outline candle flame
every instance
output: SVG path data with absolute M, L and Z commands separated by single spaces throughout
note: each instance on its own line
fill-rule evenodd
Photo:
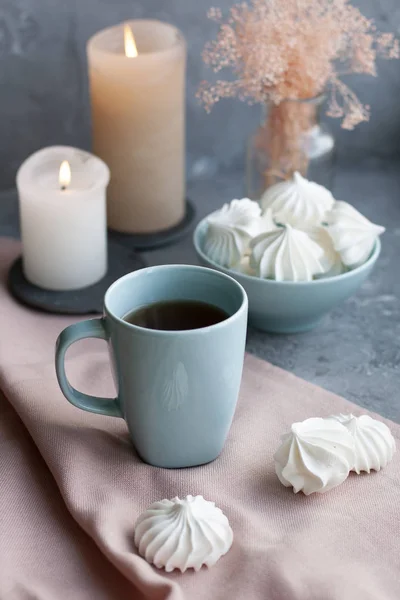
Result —
M 130 26 L 126 24 L 124 27 L 124 41 L 125 53 L 126 57 L 132 58 L 138 56 L 138 51 L 136 45 L 134 36 Z
M 66 189 L 70 183 L 71 181 L 71 168 L 69 163 L 66 159 L 61 163 L 59 171 L 59 182 L 61 189 Z

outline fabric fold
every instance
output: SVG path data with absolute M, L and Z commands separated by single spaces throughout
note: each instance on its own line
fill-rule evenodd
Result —
M 54 368 L 54 343 L 61 329 L 77 319 L 38 313 L 16 303 L 6 290 L 6 272 L 19 250 L 18 242 L 4 240 L 0 242 L 0 332 L 0 386 L 6 396 L 0 399 L 2 412 L 1 427 L 0 598 L 7 600 L 71 600 L 124 600 L 128 598 L 148 600 L 397 600 L 400 596 L 400 521 L 397 514 L 400 491 L 400 452 L 385 470 L 367 476 L 351 474 L 344 484 L 324 495 L 303 496 L 283 487 L 274 473 L 273 456 L 281 436 L 294 421 L 341 412 L 367 413 L 341 398 L 251 356 L 246 357 L 242 387 L 234 422 L 224 450 L 217 460 L 203 467 L 175 470 L 155 468 L 141 462 L 131 444 L 124 421 L 83 412 L 68 404 L 58 388 Z M 220 507 L 228 517 L 235 535 L 232 549 L 211 570 L 167 574 L 145 563 L 134 547 L 134 524 L 140 512 L 157 499 L 200 494 Z M 76 388 L 92 394 L 114 395 L 106 346 L 87 342 L 75 346 L 67 356 L 67 373 Z M 386 421 L 399 444 L 400 426 Z

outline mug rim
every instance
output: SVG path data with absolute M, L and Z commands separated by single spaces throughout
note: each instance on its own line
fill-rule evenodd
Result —
M 145 267 L 131 272 L 119 278 L 110 285 L 105 294 L 103 303 L 106 316 L 116 322 L 138 333 L 149 335 L 172 335 L 176 336 L 201 334 L 212 330 L 221 329 L 227 326 L 240 315 L 244 312 L 248 310 L 248 296 L 243 286 L 235 279 L 229 275 L 215 270 L 211 268 L 197 265 L 179 264 L 167 264 Z M 185 271 L 195 271 L 199 273 L 205 273 L 218 279 L 227 281 L 240 291 L 241 295 L 241 303 L 238 309 L 224 320 L 209 326 L 192 329 L 180 330 L 171 330 L 151 329 L 129 323 L 111 311 L 108 305 L 109 297 L 121 283 L 127 280 L 133 279 L 138 276 L 142 276 L 146 272 L 156 271 L 162 271 L 174 270 Z

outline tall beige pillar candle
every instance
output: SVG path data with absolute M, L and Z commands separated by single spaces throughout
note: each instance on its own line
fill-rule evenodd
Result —
M 135 20 L 99 32 L 90 39 L 87 46 L 91 97 L 94 152 L 108 164 L 111 172 L 111 178 L 108 190 L 108 226 L 118 231 L 132 233 L 147 233 L 165 230 L 175 225 L 185 216 L 185 79 L 186 47 L 182 33 L 172 25 L 153 20 Z

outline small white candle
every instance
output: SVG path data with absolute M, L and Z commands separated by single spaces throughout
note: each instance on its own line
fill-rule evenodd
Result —
M 30 156 L 22 165 L 17 174 L 17 185 L 19 196 L 21 232 L 23 248 L 23 266 L 25 277 L 32 283 L 42 288 L 52 290 L 71 290 L 86 287 L 100 280 L 107 272 L 107 233 L 106 210 L 106 190 L 109 180 L 109 169 L 103 161 L 87 152 L 70 147 L 56 146 L 43 149 Z

